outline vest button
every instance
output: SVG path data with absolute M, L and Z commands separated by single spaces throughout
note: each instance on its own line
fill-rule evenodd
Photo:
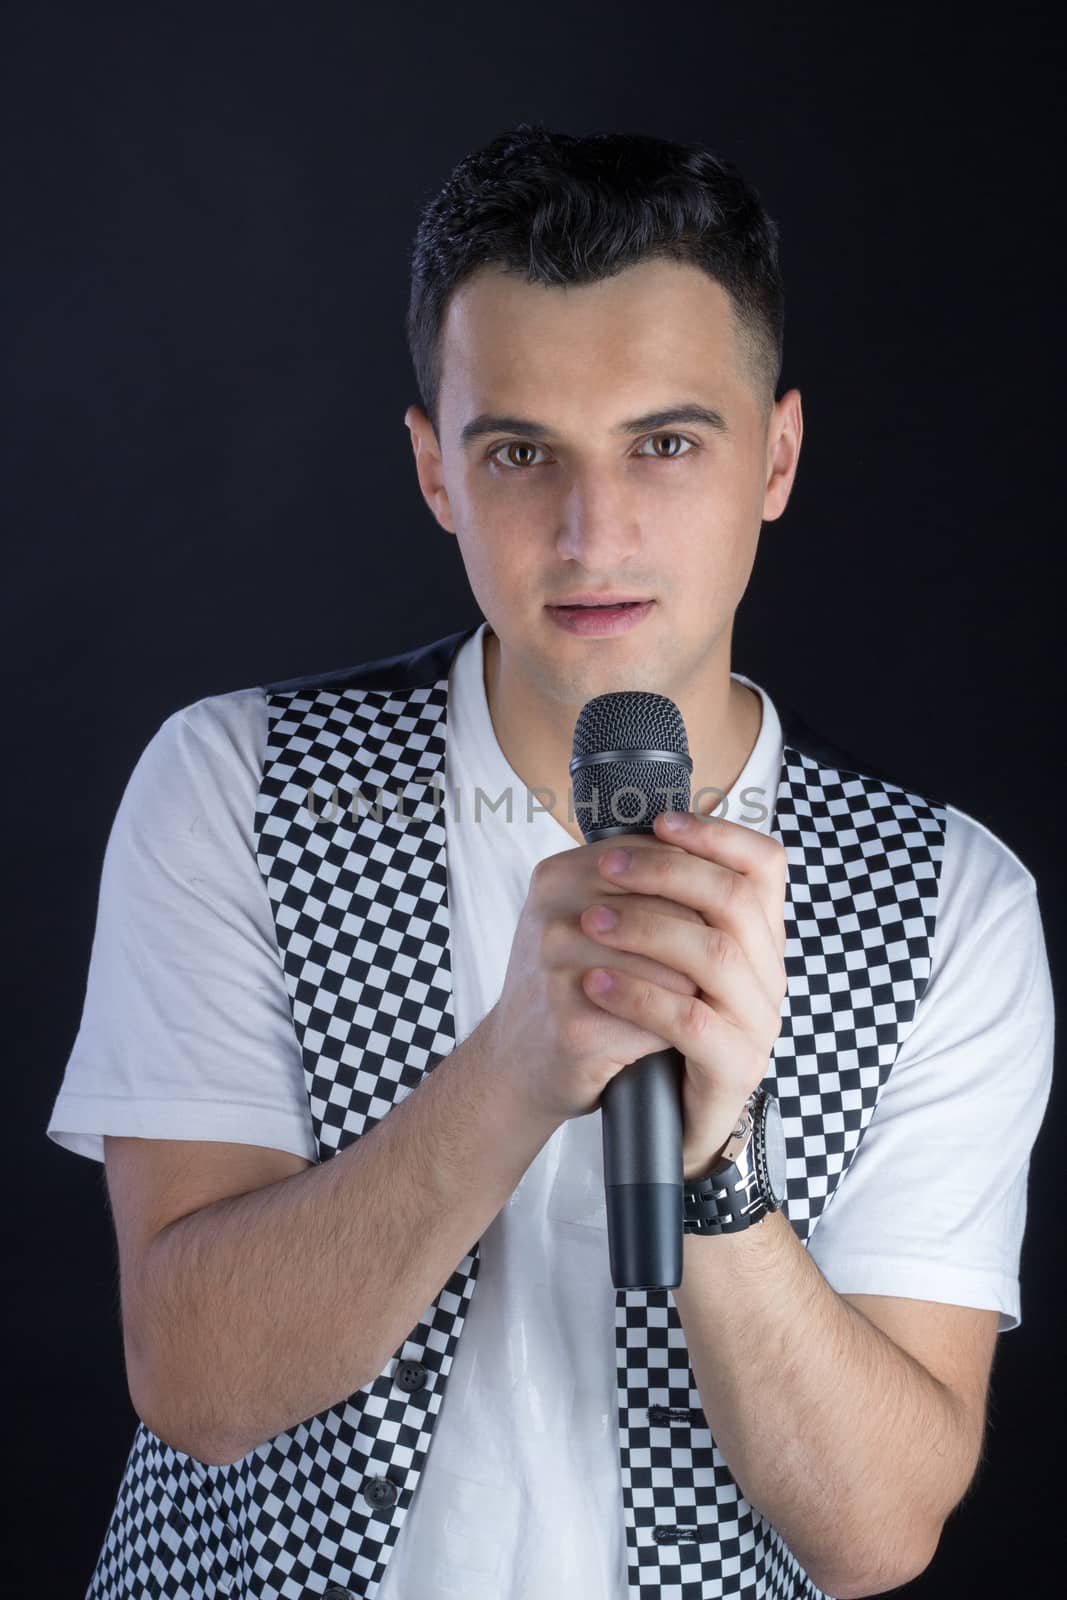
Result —
M 320 1597 L 316 1596 L 314 1600 L 355 1600 L 353 1593 L 349 1589 L 334 1585 L 329 1588 Z M 305 1600 L 313 1600 L 309 1591 Z
M 386 1477 L 373 1477 L 364 1480 L 361 1490 L 364 1499 L 374 1508 L 390 1507 L 396 1502 L 399 1492 L 397 1486 Z
M 398 1363 L 394 1373 L 394 1381 L 397 1386 L 406 1391 L 413 1392 L 424 1387 L 428 1379 L 428 1372 L 426 1367 L 418 1362 L 410 1360 L 403 1360 Z

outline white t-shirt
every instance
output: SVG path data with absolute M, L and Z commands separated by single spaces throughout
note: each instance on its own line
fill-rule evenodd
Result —
M 273 1147 L 317 1159 L 304 1080 L 266 887 L 255 857 L 254 814 L 267 731 L 266 698 L 258 687 L 207 697 L 170 715 L 147 744 L 128 782 L 106 846 L 83 1016 L 46 1132 L 57 1144 L 102 1161 L 104 1134 L 228 1141 Z M 567 1122 L 550 1137 L 481 1239 L 481 1265 L 426 1465 L 377 1599 L 557 1600 L 560 1593 L 612 1600 L 627 1588 L 618 1447 L 613 1288 L 608 1264 L 600 1113 Z M 1053 993 L 1033 875 L 985 826 L 950 805 L 930 981 L 853 1162 L 811 1235 L 809 1253 L 836 1292 L 896 1295 L 1000 1310 L 1000 1332 L 1020 1324 L 1019 1269 L 1030 1153 L 1051 1090 Z M 456 1038 L 463 1041 L 498 998 L 533 865 L 577 844 L 549 812 L 527 809 L 527 790 L 505 759 L 492 728 L 483 681 L 484 622 L 452 661 L 445 760 L 445 815 Z M 760 694 L 764 717 L 755 746 L 719 814 L 769 832 L 783 752 L 779 716 L 764 689 L 734 672 Z M 478 787 L 491 800 L 511 790 L 512 809 L 485 804 L 476 822 L 471 801 Z M 545 1537 L 562 1526 L 576 1531 L 568 1542 Z

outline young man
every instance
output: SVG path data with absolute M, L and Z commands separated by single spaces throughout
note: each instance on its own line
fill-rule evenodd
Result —
M 90 1594 L 364 1595 L 372 1600 L 865 1595 L 902 1584 L 925 1567 L 978 1466 L 995 1334 L 1016 1325 L 1028 1161 L 1050 1087 L 1053 1006 L 1034 880 L 1018 857 L 972 818 L 853 762 L 731 665 L 731 631 L 763 526 L 786 509 L 803 435 L 799 392 L 777 397 L 783 307 L 773 225 L 736 171 L 706 152 L 639 137 L 568 138 L 524 125 L 464 161 L 423 216 L 415 249 L 409 335 L 422 400 L 405 413 L 426 504 L 458 544 L 484 622 L 404 655 L 204 699 L 168 717 L 137 763 L 109 840 L 83 1020 L 48 1133 L 105 1164 L 120 1253 L 125 1357 L 139 1425 Z M 625 1064 L 669 1044 L 683 1054 L 685 1278 L 675 1290 L 614 1290 L 608 1268 L 599 1097 Z M 628 868 L 582 838 L 567 774 L 576 717 L 590 697 L 615 689 L 647 689 L 675 700 L 689 736 L 693 816 L 680 834 L 630 835 Z M 743 1215 L 713 1197 L 724 1193 L 742 1174 L 754 1199 Z M 769 1174 L 765 1136 L 775 1107 L 785 1162 Z

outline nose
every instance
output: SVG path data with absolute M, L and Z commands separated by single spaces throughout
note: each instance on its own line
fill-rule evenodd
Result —
M 641 544 L 640 522 L 636 507 L 627 497 L 625 488 L 604 472 L 589 472 L 575 478 L 566 495 L 557 536 L 557 552 L 562 558 L 574 561 L 590 572 L 616 572 L 625 561 L 639 552 Z

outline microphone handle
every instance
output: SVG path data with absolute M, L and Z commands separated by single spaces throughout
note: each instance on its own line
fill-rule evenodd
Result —
M 601 1097 L 604 1170 L 610 1269 L 615 1288 L 674 1288 L 682 1282 L 684 1199 L 682 1147 L 683 1116 L 681 1094 L 682 1054 L 672 1047 L 648 1055 L 622 1068 L 607 1084 Z

